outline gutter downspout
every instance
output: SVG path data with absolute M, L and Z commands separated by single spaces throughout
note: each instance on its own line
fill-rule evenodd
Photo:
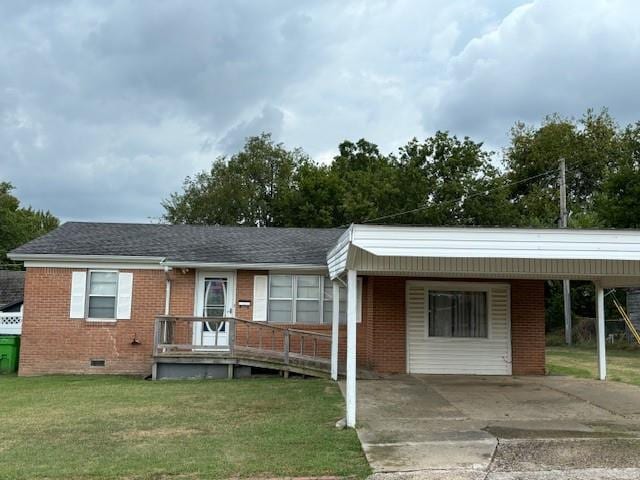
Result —
M 170 271 L 172 270 L 171 267 L 165 266 L 164 269 L 166 281 L 165 294 L 165 303 L 164 316 L 168 316 L 170 312 L 171 285 L 171 280 L 169 274 Z

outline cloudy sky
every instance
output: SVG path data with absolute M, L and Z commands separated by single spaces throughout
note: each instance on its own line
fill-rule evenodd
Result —
M 300 146 L 319 161 L 330 161 L 340 140 L 366 138 L 389 152 L 413 137 L 423 137 L 439 129 L 470 136 L 498 149 L 505 144 L 507 131 L 518 120 L 534 123 L 550 112 L 579 117 L 587 108 L 606 106 L 622 124 L 640 119 L 640 1 L 593 0 L 477 1 L 472 0 L 270 1 L 56 1 L 26 2 L 19 0 L 0 2 L 0 180 L 12 181 L 23 203 L 50 210 L 64 220 L 147 221 L 162 214 L 161 200 L 180 187 L 184 177 L 207 167 L 216 156 L 238 150 L 246 136 L 268 131 L 289 147 Z

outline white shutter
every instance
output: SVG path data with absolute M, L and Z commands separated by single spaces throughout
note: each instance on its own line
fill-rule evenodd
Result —
M 253 321 L 267 321 L 268 289 L 268 275 L 255 275 L 254 278 L 253 301 Z
M 132 290 L 133 274 L 131 273 L 119 273 L 118 278 L 117 301 L 117 312 L 116 319 L 131 319 Z
M 70 318 L 76 319 L 85 317 L 86 280 L 86 272 L 82 271 L 74 271 L 72 274 L 70 304 Z

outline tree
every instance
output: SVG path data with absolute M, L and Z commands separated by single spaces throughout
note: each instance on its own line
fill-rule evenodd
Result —
M 492 165 L 491 160 L 492 152 L 486 151 L 481 143 L 475 142 L 467 137 L 461 140 L 447 132 L 436 132 L 433 136 L 428 138 L 423 142 L 413 139 L 401 148 L 396 164 L 398 171 L 398 189 L 401 193 L 401 210 L 410 211 L 422 205 L 419 210 L 393 218 L 394 222 L 434 225 L 495 225 L 510 221 L 511 206 L 507 200 L 506 194 L 499 170 Z
M 301 150 L 286 150 L 282 144 L 275 144 L 269 134 L 248 138 L 242 151 L 228 158 L 223 156 L 214 161 L 211 170 L 186 179 L 181 193 L 173 193 L 170 198 L 162 202 L 165 212 L 162 218 L 171 223 L 181 223 L 223 225 L 278 226 L 287 223 L 282 217 L 281 211 L 286 210 L 285 202 L 297 171 L 310 160 Z
M 595 207 L 595 213 L 604 226 L 619 228 L 640 228 L 640 121 L 634 125 L 629 125 L 619 136 L 619 155 L 616 163 L 610 166 L 610 170 L 603 183 L 600 194 L 596 196 Z
M 504 155 L 505 179 L 510 185 L 510 199 L 515 207 L 514 224 L 525 226 L 557 226 L 559 215 L 558 180 L 558 164 L 560 158 L 565 158 L 567 166 L 567 205 L 571 213 L 570 226 L 597 226 L 598 220 L 593 214 L 594 201 L 610 166 L 616 162 L 619 154 L 617 141 L 618 127 L 606 110 L 596 113 L 590 110 L 579 121 L 563 118 L 558 115 L 547 116 L 539 128 L 530 127 L 518 122 L 511 131 L 511 142 Z
M 7 252 L 58 227 L 59 223 L 58 219 L 49 212 L 20 207 L 20 201 L 11 193 L 14 188 L 10 182 L 0 182 L 0 264 L 20 266 L 21 265 L 8 259 Z

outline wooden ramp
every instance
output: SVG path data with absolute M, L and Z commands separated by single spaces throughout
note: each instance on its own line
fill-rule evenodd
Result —
M 326 378 L 330 376 L 331 335 L 265 323 L 254 322 L 231 317 L 186 317 L 162 316 L 156 318 L 155 331 L 153 378 L 235 378 L 249 375 L 251 367 L 282 372 L 285 377 L 292 373 Z

